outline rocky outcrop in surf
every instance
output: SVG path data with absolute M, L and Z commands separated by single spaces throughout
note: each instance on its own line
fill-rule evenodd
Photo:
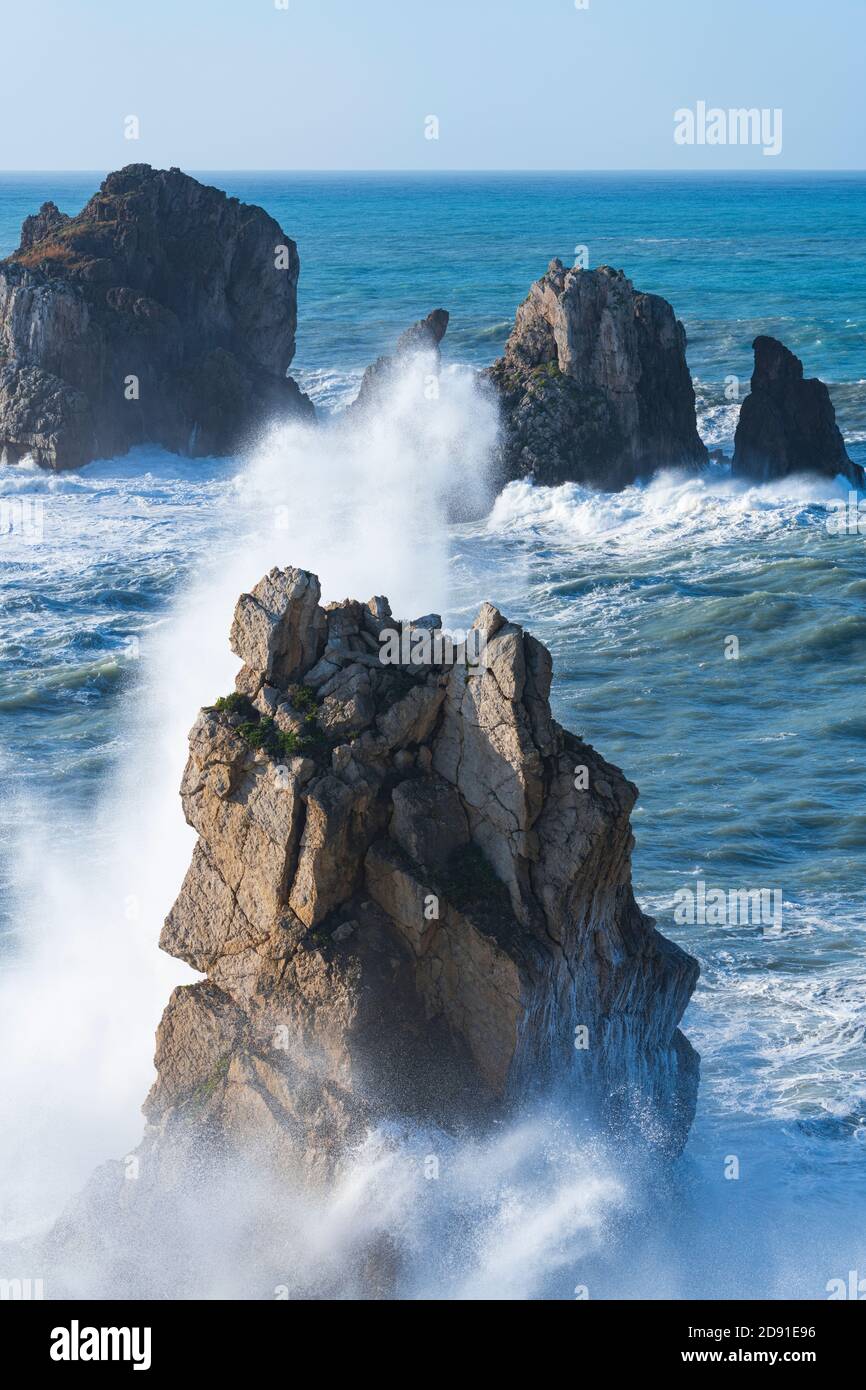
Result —
M 501 453 L 504 476 L 553 485 L 573 481 L 615 491 L 660 468 L 674 466 L 701 467 L 708 454 L 697 433 L 694 390 L 685 357 L 686 335 L 671 306 L 661 297 L 636 291 L 623 273 L 606 266 L 594 270 L 568 269 L 556 258 L 520 307 L 503 355 L 486 374 L 499 395 L 503 422 Z
M 204 977 L 174 990 L 159 1027 L 144 1141 L 133 1156 L 102 1168 L 50 1237 L 45 1257 L 62 1268 L 70 1250 L 97 1270 L 91 1287 L 158 1297 L 165 1266 L 159 1240 L 191 1249 L 193 1287 L 203 1258 L 189 1213 L 247 1199 L 254 1172 L 280 1211 L 279 1190 L 325 1191 L 373 1127 L 405 1126 L 481 1136 L 515 1109 L 553 1094 L 578 1115 L 665 1154 L 680 1150 L 693 1120 L 699 1057 L 677 1027 L 699 974 L 696 961 L 660 934 L 638 907 L 632 890 L 630 814 L 638 791 L 619 770 L 550 715 L 551 658 L 544 645 L 485 602 L 464 641 L 452 641 L 436 614 L 401 622 L 383 597 L 322 605 L 316 575 L 290 568 L 273 570 L 237 603 L 229 641 L 242 663 L 234 692 L 201 711 L 192 729 L 181 793 L 186 818 L 199 835 L 189 869 L 164 926 L 160 945 Z M 390 1288 L 389 1260 L 380 1253 L 359 1297 Z
M 109 175 L 81 213 L 70 219 L 49 202 L 24 222 L 19 250 L 0 264 L 0 459 L 11 464 L 29 456 L 45 468 L 60 469 L 123 453 L 136 444 L 152 443 L 189 456 L 230 453 L 243 446 L 269 419 L 313 415 L 312 405 L 287 374 L 295 349 L 299 263 L 296 245 L 262 209 L 245 204 L 176 170 L 155 170 L 147 165 L 132 165 Z
M 769 336 L 760 336 L 754 340 L 754 370 L 751 380 L 751 393 L 743 400 L 736 431 L 732 470 L 734 475 L 763 482 L 802 473 L 817 473 L 831 478 L 842 475 L 858 488 L 866 485 L 865 470 L 850 459 L 836 421 L 835 411 L 826 385 L 817 378 L 805 379 L 802 362 L 781 342 Z
M 434 371 L 438 373 L 440 358 L 440 344 L 448 327 L 449 315 L 446 310 L 440 308 L 432 311 L 426 318 L 415 323 L 398 338 L 393 355 L 380 356 L 376 362 L 366 368 L 357 397 L 348 407 L 348 411 L 365 410 L 382 402 L 393 387 L 400 373 L 412 359 L 422 354 L 430 358 Z
M 230 644 L 243 663 L 234 694 L 201 712 L 193 728 L 182 792 L 185 815 L 200 839 L 160 943 L 207 978 L 176 991 L 158 1029 L 157 1078 L 145 1111 L 163 1152 L 172 1133 L 192 1129 L 239 1151 L 252 1146 L 311 1172 L 326 1172 L 366 1126 L 390 1113 L 477 1124 L 501 1107 L 557 1083 L 608 1125 L 633 1127 L 641 1116 L 649 1142 L 674 1151 L 685 1141 L 696 1101 L 697 1055 L 676 1027 L 698 977 L 696 961 L 660 935 L 635 903 L 630 880 L 630 814 L 637 792 L 620 771 L 550 717 L 550 654 L 537 640 L 485 603 L 465 643 L 454 647 L 436 614 L 405 624 L 393 618 L 386 598 L 321 605 L 318 578 L 302 570 L 273 570 L 237 605 Z

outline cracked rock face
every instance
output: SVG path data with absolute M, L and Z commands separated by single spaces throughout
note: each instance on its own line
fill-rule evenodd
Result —
M 295 350 L 299 264 L 296 245 L 262 209 L 244 204 L 180 172 L 132 165 L 110 175 L 79 215 L 69 218 L 49 202 L 24 222 L 19 250 L 0 264 L 0 457 L 13 464 L 28 455 L 47 469 L 76 468 L 94 458 L 119 455 L 138 444 L 153 443 L 190 456 L 228 453 L 244 446 L 269 419 L 313 415 L 312 405 L 287 375 Z
M 477 618 L 471 662 L 437 660 L 436 642 L 417 648 L 426 661 L 383 662 L 388 632 L 436 637 L 435 614 L 404 630 L 382 598 L 321 606 L 318 579 L 302 570 L 274 570 L 237 603 L 231 645 L 244 662 L 236 694 L 201 712 L 193 728 L 181 793 L 186 816 L 200 838 L 160 944 L 206 977 L 174 992 L 160 1026 L 143 1152 L 158 1164 L 183 1166 L 198 1142 L 217 1142 L 224 1153 L 264 1152 L 270 1163 L 321 1178 L 334 1170 L 344 1149 L 374 1120 L 396 1115 L 475 1126 L 546 1086 L 564 1085 L 575 1103 L 607 1125 L 632 1130 L 641 1116 L 649 1144 L 674 1152 L 685 1141 L 695 1104 L 699 1060 L 677 1026 L 697 979 L 697 962 L 659 934 L 635 903 L 630 880 L 630 814 L 637 792 L 618 770 L 550 716 L 550 653 L 487 603 Z
M 181 793 L 186 818 L 199 834 L 192 861 L 163 929 L 161 946 L 202 974 L 199 982 L 174 989 L 157 1031 L 154 1084 L 144 1106 L 146 1133 L 136 1153 L 101 1167 L 44 1242 L 49 1268 L 87 1267 L 90 1296 L 164 1297 L 167 1278 L 194 1292 L 214 1239 L 276 1261 L 297 1203 L 326 1201 L 352 1173 L 353 1158 L 375 1127 L 388 1145 L 433 1126 L 473 1139 L 547 1096 L 623 1139 L 670 1155 L 681 1149 L 693 1118 L 699 1057 L 677 1027 L 699 974 L 696 961 L 661 935 L 636 905 L 630 878 L 632 784 L 579 737 L 561 728 L 550 715 L 551 659 L 544 645 L 485 603 L 463 648 L 443 642 L 437 614 L 401 623 L 384 597 L 322 605 L 317 576 L 289 567 L 273 570 L 237 602 L 230 642 L 242 661 L 236 691 L 201 711 L 192 728 Z M 363 1272 L 360 1297 L 392 1296 L 400 1263 L 396 1245 L 360 1232 L 353 1247 Z M 343 1286 L 343 1265 L 297 1276 L 316 1297 Z M 274 1224 L 277 1254 L 260 1244 Z
M 779 341 L 768 336 L 759 336 L 753 343 L 755 362 L 750 394 L 743 401 L 737 426 L 732 470 L 735 475 L 766 481 L 801 473 L 816 473 L 831 477 L 842 475 L 858 488 L 866 485 L 866 472 L 849 458 L 836 421 L 835 411 L 826 385 L 817 378 L 805 379 L 802 362 Z
M 486 374 L 499 396 L 503 420 L 501 459 L 507 478 L 529 477 L 541 484 L 555 485 L 569 480 L 615 491 L 660 468 L 676 466 L 700 467 L 708 457 L 697 432 L 694 391 L 685 356 L 686 336 L 670 305 L 659 296 L 637 292 L 623 273 L 606 266 L 594 270 L 568 269 L 555 259 L 520 307 L 504 355 Z

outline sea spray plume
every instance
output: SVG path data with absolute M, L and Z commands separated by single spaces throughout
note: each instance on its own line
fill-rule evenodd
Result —
M 389 1124 L 376 1127 L 347 1153 L 332 1181 L 319 1187 L 298 1182 L 290 1171 L 276 1176 L 246 1159 L 211 1163 L 205 1184 L 192 1177 L 148 1204 L 140 1199 L 145 1170 L 118 1226 L 114 1164 L 96 1175 L 81 1200 L 72 1205 L 38 1255 L 51 1274 L 50 1296 L 144 1298 L 180 1297 L 279 1300 L 322 1298 L 361 1299 L 388 1295 L 403 1299 L 572 1298 L 579 1280 L 597 1292 L 610 1246 L 622 1239 L 635 1212 L 648 1197 L 654 1166 L 628 1145 L 608 1145 L 559 1104 L 530 1110 L 484 1137 L 459 1136 L 430 1126 Z
M 426 390 L 431 364 L 423 353 L 405 363 L 375 405 L 360 412 L 346 412 L 316 431 L 283 425 L 263 434 L 255 458 L 238 482 L 244 500 L 261 509 L 263 520 L 270 523 L 282 554 L 290 541 L 302 565 L 315 569 L 326 555 L 331 594 L 338 595 L 362 584 L 370 591 L 383 588 L 404 611 L 420 611 L 426 601 L 441 611 L 447 607 L 449 563 L 447 520 L 486 514 L 494 498 L 492 471 L 498 424 L 495 402 L 479 388 L 474 371 L 454 365 L 441 371 L 435 397 Z M 250 572 L 241 588 L 257 578 Z
M 146 1104 L 148 1125 L 131 1185 L 119 1168 L 107 1168 L 53 1237 L 58 1256 L 97 1229 L 120 1261 L 136 1227 L 151 1227 L 150 1206 L 185 1208 L 189 1187 L 217 1188 L 239 1164 L 296 1193 L 333 1187 L 370 1128 L 400 1120 L 478 1134 L 535 1095 L 559 1090 L 577 1114 L 666 1154 L 680 1149 L 692 1121 L 697 1083 L 697 1056 L 676 1027 L 697 979 L 697 963 L 659 935 L 635 903 L 630 884 L 632 786 L 589 746 L 554 723 L 549 708 L 550 658 L 544 647 L 486 603 L 475 621 L 487 640 L 481 665 L 382 667 L 375 652 L 383 627 L 392 621 L 387 599 L 319 605 L 319 581 L 307 571 L 274 569 L 237 603 L 231 641 L 243 663 L 235 692 L 202 711 L 192 730 L 181 798 L 200 840 L 160 943 L 208 978 L 174 992 L 157 1034 L 157 1079 Z M 362 1250 L 371 1293 L 392 1290 L 397 1274 L 392 1240 Z M 555 1207 L 537 1213 L 525 1236 L 542 1249 L 559 1222 Z M 598 1182 L 576 1203 L 576 1230 L 611 1191 Z
M 430 445 L 430 419 L 448 422 L 457 408 L 462 420 L 459 440 L 443 439 L 449 448 L 456 444 L 461 453 L 459 475 L 454 476 L 453 463 L 444 471 L 452 476 L 445 477 L 440 462 L 428 453 L 423 472 L 438 492 L 437 503 L 453 521 L 474 518 L 483 513 L 491 500 L 495 449 L 499 435 L 498 404 L 493 393 L 464 369 L 455 366 L 443 372 L 440 347 L 450 318 L 446 310 L 436 309 L 405 331 L 397 341 L 393 355 L 382 356 L 366 369 L 357 396 L 344 412 L 343 421 L 352 424 L 378 453 L 381 423 L 384 417 L 403 434 L 409 454 L 418 452 L 412 443 L 420 430 Z M 470 409 L 474 406 L 477 416 L 467 431 Z M 412 478 L 413 487 L 421 479 Z
M 422 357 L 426 366 L 424 389 L 428 399 L 435 399 L 438 395 L 438 379 L 441 357 L 439 346 L 447 329 L 450 314 L 443 309 L 436 309 L 408 329 L 398 338 L 393 355 L 381 356 L 365 370 L 357 397 L 347 409 L 353 412 L 364 412 L 375 406 L 389 392 L 400 375 L 418 356 Z
M 237 664 L 225 642 L 225 619 L 237 597 L 277 560 L 296 556 L 328 573 L 333 598 L 359 584 L 369 591 L 386 586 L 402 613 L 450 606 L 446 500 L 461 490 L 481 505 L 486 493 L 485 470 L 496 431 L 495 410 L 477 391 L 471 371 L 445 370 L 439 399 L 420 402 L 413 375 L 401 381 L 366 420 L 321 429 L 299 424 L 272 429 L 235 481 L 214 483 L 208 493 L 206 557 L 184 581 L 167 612 L 140 634 L 140 658 L 130 666 L 115 760 L 95 806 L 76 807 L 63 819 L 44 803 L 20 806 L 19 838 L 10 851 L 14 919 L 20 924 L 0 978 L 0 1042 L 6 1062 L 0 1087 L 0 1210 L 3 1237 L 27 1236 L 47 1227 L 105 1153 L 129 1153 L 140 1134 L 140 1103 L 152 1079 L 153 1035 L 169 991 L 191 976 L 186 966 L 156 951 L 159 931 L 189 860 L 194 838 L 184 823 L 177 796 L 191 711 L 230 687 Z M 65 494 L 85 484 L 30 469 L 13 473 L 10 485 L 52 494 L 52 538 L 62 525 Z

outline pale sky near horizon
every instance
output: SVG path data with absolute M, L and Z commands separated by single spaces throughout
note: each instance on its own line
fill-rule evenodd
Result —
M 0 170 L 102 170 L 137 161 L 196 170 L 747 169 L 863 169 L 866 126 L 866 0 L 591 0 L 580 10 L 574 0 L 284 0 L 219 0 L 5 0 L 2 19 L 4 112 L 0 132 Z M 702 101 L 709 107 L 782 109 L 782 153 L 766 157 L 759 145 L 674 143 L 674 112 Z M 140 138 L 124 139 L 126 117 L 138 117 Z M 425 138 L 431 116 L 438 119 L 438 139 Z

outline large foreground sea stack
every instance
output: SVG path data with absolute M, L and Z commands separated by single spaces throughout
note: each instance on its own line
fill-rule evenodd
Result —
M 677 1026 L 698 978 L 697 962 L 658 932 L 634 901 L 630 875 L 630 814 L 637 792 L 620 771 L 550 717 L 551 658 L 544 645 L 485 603 L 466 641 L 454 646 L 435 615 L 400 623 L 384 598 L 322 605 L 317 577 L 292 568 L 273 570 L 237 603 L 230 645 L 243 662 L 234 691 L 196 718 L 181 792 L 186 817 L 199 836 L 183 886 L 165 924 L 161 945 L 206 977 L 174 991 L 157 1031 L 156 1081 L 146 1103 L 147 1129 L 137 1153 L 102 1168 L 45 1247 L 50 1267 L 95 1270 L 82 1290 L 159 1298 L 169 1279 L 195 1293 L 219 1226 L 233 1249 L 256 1251 L 275 1222 L 297 1222 L 292 1193 L 325 1205 L 375 1125 L 399 1154 L 405 1129 L 479 1137 L 514 1110 L 554 1094 L 567 1111 L 668 1154 L 685 1142 L 695 1108 L 699 1058 Z M 393 1252 L 362 1251 L 359 1297 L 393 1288 Z M 313 1285 L 345 1288 L 346 1264 L 328 1275 L 314 1261 Z M 166 1275 L 168 1257 L 185 1272 Z
M 186 817 L 201 837 L 160 944 L 208 977 L 175 992 L 159 1029 L 156 1080 L 146 1111 L 161 1154 L 171 1153 L 170 1135 L 191 1128 L 234 1149 L 262 1148 L 278 1163 L 326 1173 L 372 1120 L 395 1114 L 422 1116 L 439 1123 L 479 1122 L 497 1108 L 559 1082 L 569 1087 L 574 1103 L 617 1127 L 644 1125 L 648 1142 L 675 1151 L 685 1140 L 695 1105 L 698 1056 L 676 1027 L 697 980 L 697 962 L 659 934 L 636 905 L 630 881 L 631 812 L 637 789 L 590 747 L 552 721 L 549 703 L 551 656 L 539 642 L 485 604 L 465 645 L 452 650 L 435 615 L 411 625 L 394 621 L 385 598 L 320 606 L 317 577 L 290 568 L 273 571 L 236 606 L 231 645 L 244 662 L 236 694 L 199 714 L 181 790 Z
M 736 475 L 762 481 L 777 479 L 800 473 L 816 473 L 831 477 L 842 475 L 858 488 L 866 484 L 865 470 L 850 459 L 836 422 L 835 411 L 826 385 L 817 378 L 805 379 L 802 362 L 781 342 L 769 336 L 759 336 L 753 343 L 755 357 L 750 394 L 743 402 L 736 431 L 732 471 Z
M 508 478 L 530 477 L 536 482 L 553 485 L 573 481 L 615 491 L 664 466 L 703 466 L 708 454 L 697 433 L 694 391 L 685 356 L 686 336 L 670 305 L 659 296 L 637 292 L 622 272 L 603 266 L 595 270 L 567 269 L 555 259 L 520 307 L 504 355 L 487 374 L 499 393 L 503 417 L 503 464 Z
M 116 455 L 137 444 L 152 443 L 192 456 L 232 452 L 270 418 L 313 414 L 311 404 L 287 375 L 295 349 L 299 263 L 296 245 L 270 216 L 180 172 L 133 164 L 110 175 L 79 215 L 69 219 L 50 202 L 24 222 L 19 250 L 0 264 L 0 460 L 13 463 L 28 455 L 47 468 L 75 468 L 95 458 Z

